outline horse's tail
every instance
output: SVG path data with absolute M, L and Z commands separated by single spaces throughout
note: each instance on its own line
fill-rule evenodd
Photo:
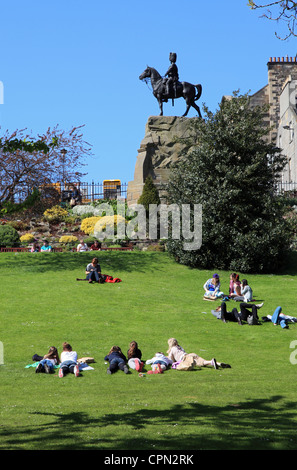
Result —
M 197 94 L 195 96 L 194 100 L 196 101 L 201 97 L 202 93 L 202 85 L 200 84 L 199 84 L 195 85 L 195 86 L 197 90 Z

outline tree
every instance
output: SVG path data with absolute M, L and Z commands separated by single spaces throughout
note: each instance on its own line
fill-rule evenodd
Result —
M 25 130 L 16 131 L 10 135 L 7 131 L 0 140 L 0 208 L 13 204 L 17 201 L 22 202 L 32 195 L 33 190 L 43 188 L 57 181 L 78 181 L 83 174 L 79 170 L 83 165 L 83 159 L 90 154 L 90 149 L 88 144 L 83 141 L 80 131 L 81 127 L 74 127 L 69 131 L 59 130 L 57 126 L 53 129 L 48 128 L 46 132 L 35 139 L 30 135 L 25 135 Z
M 249 0 L 248 4 L 252 10 L 267 8 L 267 12 L 262 16 L 266 18 L 273 21 L 282 21 L 286 24 L 288 31 L 287 35 L 282 38 L 275 33 L 278 38 L 283 40 L 287 39 L 291 36 L 297 36 L 296 25 L 297 6 L 297 2 L 290 0 L 282 0 L 274 1 L 269 3 L 261 4 L 252 0 Z M 272 8 L 273 12 L 269 9 Z
M 16 229 L 11 226 L 7 225 L 1 225 L 0 228 L 0 246 L 3 247 L 13 247 L 18 245 L 19 243 L 19 235 Z
M 188 142 L 189 150 L 180 162 L 175 165 L 168 186 L 168 197 L 171 204 L 176 203 L 180 208 L 184 203 L 192 206 L 202 204 L 202 245 L 200 249 L 184 251 L 184 239 L 177 240 L 170 237 L 168 241 L 168 250 L 179 262 L 193 267 L 235 270 L 243 272 L 265 272 L 278 270 L 290 245 L 291 233 L 275 193 L 275 184 L 285 164 L 285 157 L 266 138 L 270 130 L 262 124 L 266 111 L 265 107 L 250 108 L 248 95 L 235 94 L 231 99 L 223 99 L 216 113 L 212 113 L 204 106 L 205 120 L 198 119 L 192 124 L 196 133 L 196 138 Z
M 149 210 L 149 205 L 152 204 L 156 204 L 156 205 L 160 204 L 160 199 L 158 191 L 155 185 L 154 185 L 152 177 L 150 175 L 146 178 L 142 194 L 138 200 L 138 204 L 139 204 L 143 205 L 145 209 L 147 214 L 148 214 Z

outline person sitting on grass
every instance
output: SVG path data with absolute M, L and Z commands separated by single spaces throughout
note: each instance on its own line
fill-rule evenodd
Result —
M 168 358 L 174 363 L 178 363 L 174 366 L 178 370 L 189 370 L 196 366 L 200 367 L 211 366 L 215 369 L 218 369 L 219 367 L 226 368 L 230 368 L 230 365 L 222 362 L 217 362 L 215 358 L 210 360 L 206 360 L 194 353 L 186 353 L 184 349 L 179 345 L 178 341 L 174 338 L 170 338 L 168 341 L 169 348 L 167 352 Z
M 215 300 L 218 298 L 223 296 L 223 294 L 220 290 L 220 280 L 219 276 L 217 273 L 213 274 L 212 278 L 207 280 L 204 285 L 203 287 L 205 291 L 204 297 L 204 300 Z
M 48 352 L 38 364 L 36 367 L 35 372 L 38 373 L 43 372 L 48 373 L 52 373 L 53 371 L 54 365 L 60 364 L 60 360 L 57 348 L 53 346 L 51 347 L 50 347 Z
M 77 352 L 72 350 L 72 348 L 70 344 L 64 341 L 63 346 L 63 350 L 61 354 L 61 363 L 59 372 L 59 376 L 60 378 L 64 377 L 67 373 L 70 373 L 74 374 L 77 378 L 79 375 L 79 366 L 77 362 L 78 356 L 77 357 Z
M 231 273 L 230 277 L 229 290 L 229 297 L 233 298 L 233 297 L 242 295 L 241 294 L 241 282 L 239 279 L 239 275 L 236 273 Z
M 93 261 L 87 265 L 86 270 L 86 279 L 87 279 L 89 283 L 92 283 L 94 281 L 99 283 L 100 282 L 101 274 L 101 269 L 98 260 L 99 259 L 95 257 L 91 260 Z
M 129 370 L 127 364 L 127 360 L 125 356 L 122 352 L 120 347 L 118 346 L 113 346 L 105 357 L 104 360 L 109 362 L 109 366 L 107 369 L 107 374 L 111 374 L 115 373 L 118 369 L 122 370 L 125 374 L 128 374 Z
M 146 361 L 146 364 L 151 364 L 152 371 L 148 371 L 148 374 L 157 373 L 162 373 L 171 365 L 173 361 L 167 357 L 161 352 L 157 352 L 154 357 Z
M 138 347 L 138 343 L 136 341 L 132 341 L 129 346 L 129 348 L 127 352 L 128 364 L 129 368 L 134 369 L 140 373 L 142 369 L 144 364 L 141 360 L 142 356 L 142 352 L 141 351 Z
M 241 285 L 241 291 L 240 295 L 235 295 L 233 298 L 233 300 L 238 301 L 242 301 L 247 303 L 252 301 L 253 299 L 253 293 L 251 288 L 248 284 L 248 281 L 245 279 L 243 279 Z

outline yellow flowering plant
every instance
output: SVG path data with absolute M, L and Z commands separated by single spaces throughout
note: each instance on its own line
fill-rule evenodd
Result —
M 97 223 L 102 217 L 98 217 L 94 216 L 95 217 L 88 217 L 84 219 L 83 220 L 81 224 L 81 231 L 88 235 L 92 234 L 94 232 L 94 228 Z
M 25 234 L 20 237 L 20 242 L 23 243 L 33 243 L 35 239 L 35 238 L 32 233 L 27 233 Z

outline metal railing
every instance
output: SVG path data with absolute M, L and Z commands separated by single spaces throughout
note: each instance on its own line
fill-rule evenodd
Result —
M 284 194 L 284 193 L 289 196 L 296 197 L 297 195 L 297 182 L 278 182 L 276 186 L 276 193 L 279 194 Z
M 98 183 L 92 182 L 90 183 L 86 182 L 82 182 L 77 186 L 81 194 L 83 204 L 84 203 L 93 202 L 100 199 L 116 199 L 117 197 L 126 198 L 127 196 L 127 183 L 122 183 L 115 188 L 108 188 L 104 187 L 103 183 Z M 70 199 L 72 191 L 71 187 L 72 185 L 66 185 L 64 186 L 61 182 L 60 187 L 60 191 L 63 196 L 63 199 Z
M 60 182 L 49 185 L 49 189 L 57 191 L 61 196 L 61 201 L 67 201 L 71 199 L 72 191 L 74 186 L 78 187 L 81 194 L 82 200 L 83 203 L 87 203 L 102 199 L 116 199 L 117 197 L 126 198 L 127 196 L 127 183 L 122 183 L 115 188 L 108 188 L 104 187 L 103 183 L 98 182 L 98 183 L 92 181 L 91 183 L 87 182 L 73 183 L 62 183 Z M 14 195 L 14 202 L 17 203 L 24 201 L 27 198 L 31 191 L 28 187 L 21 186 L 16 189 Z M 44 186 L 43 189 L 47 189 Z

